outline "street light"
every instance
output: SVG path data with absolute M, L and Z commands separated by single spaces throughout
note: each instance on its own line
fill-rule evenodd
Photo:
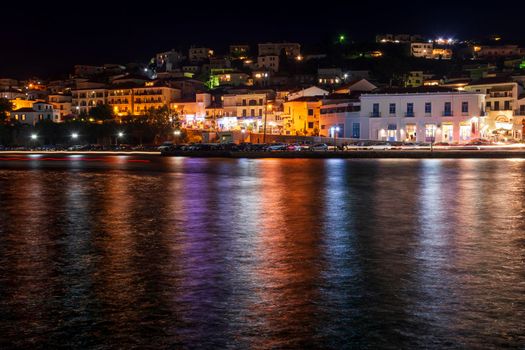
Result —
M 174 133 L 176 145 L 178 142 L 179 138 L 181 134 L 181 131 L 179 130 L 175 130 Z
M 71 137 L 73 138 L 71 139 L 77 139 L 78 137 L 78 133 L 72 133 Z
M 32 140 L 36 140 L 38 136 L 35 134 L 31 134 L 31 136 L 30 136 Z
M 118 141 L 120 137 L 121 139 L 124 135 L 124 133 L 122 132 L 118 132 L 116 139 L 116 145 L 118 148 L 118 143 L 119 143 Z
M 331 129 L 333 135 L 334 141 L 334 152 L 338 151 L 337 150 L 337 144 L 336 142 L 337 134 L 340 130 L 340 127 L 338 126 L 333 126 Z

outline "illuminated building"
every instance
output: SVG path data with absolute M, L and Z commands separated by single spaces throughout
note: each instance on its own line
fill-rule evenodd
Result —
M 522 128 L 520 120 L 515 120 L 514 115 L 519 110 L 518 103 L 518 99 L 521 88 L 518 83 L 507 78 L 492 77 L 480 79 L 464 87 L 465 91 L 481 93 L 485 95 L 486 103 L 485 109 L 487 114 L 487 121 L 488 127 L 492 134 L 488 136 L 498 139 L 522 139 Z
M 411 54 L 414 57 L 424 58 L 428 58 L 432 56 L 433 45 L 432 43 L 424 42 L 415 42 L 410 44 Z
M 168 86 L 164 86 L 158 83 L 148 82 L 140 87 L 136 87 L 132 89 L 133 97 L 133 103 L 132 110 L 134 115 L 143 114 L 150 109 L 159 109 L 165 106 L 169 106 L 172 101 L 181 97 L 181 91 L 177 89 Z
M 10 121 L 16 122 L 24 124 L 35 125 L 37 122 L 46 120 L 54 122 L 62 122 L 58 111 L 54 109 L 52 104 L 44 102 L 39 101 L 33 103 L 31 107 L 25 107 L 14 110 L 10 112 Z
M 72 109 L 74 114 L 78 115 L 83 114 L 87 114 L 91 108 L 100 105 L 107 104 L 108 88 L 95 88 L 93 89 L 76 89 L 72 90 Z
M 369 118 L 360 116 L 360 102 L 357 96 L 343 95 L 336 99 L 330 96 L 325 100 L 320 108 L 320 119 L 319 117 L 320 130 L 319 135 L 325 137 L 334 137 L 332 127 L 338 127 L 337 138 L 346 138 L 359 139 L 368 137 L 368 124 Z
M 485 104 L 485 97 L 484 93 L 466 92 L 460 92 L 440 87 L 421 87 L 415 88 L 386 89 L 382 91 L 361 95 L 361 117 L 369 119 L 369 135 L 361 134 L 361 138 L 376 140 L 393 141 L 465 143 L 475 138 L 487 137 L 489 132 L 485 120 L 484 108 Z
M 517 45 L 498 45 L 488 46 L 485 45 L 481 46 L 474 46 L 474 52 L 476 57 L 482 59 L 493 59 L 509 57 L 516 57 L 525 55 L 525 49 L 521 48 Z
M 318 135 L 320 130 L 319 121 L 320 111 L 320 107 L 322 104 L 323 96 L 304 96 L 293 99 L 293 100 L 284 102 L 282 115 L 284 132 L 287 135 Z
M 72 96 L 70 95 L 56 94 L 52 95 L 48 95 L 48 102 L 52 104 L 54 109 L 59 113 L 60 119 L 62 119 L 66 116 L 72 114 Z

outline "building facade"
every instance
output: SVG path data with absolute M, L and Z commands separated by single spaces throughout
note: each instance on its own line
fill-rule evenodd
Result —
M 401 91 L 361 95 L 361 117 L 369 119 L 369 133 L 368 138 L 373 140 L 419 142 L 442 142 L 452 144 L 466 143 L 475 138 L 485 137 L 488 132 L 484 114 L 485 95 L 481 93 L 472 93 L 464 92 L 431 90 L 430 89 L 411 89 L 410 93 Z

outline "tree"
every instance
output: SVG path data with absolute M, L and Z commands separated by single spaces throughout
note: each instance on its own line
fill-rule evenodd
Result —
M 98 105 L 90 109 L 89 114 L 91 117 L 97 120 L 109 120 L 114 118 L 114 114 L 113 110 L 111 106 L 107 104 L 101 104 L 103 105 Z
M 155 140 L 164 139 L 175 129 L 180 128 L 180 120 L 177 114 L 171 111 L 168 106 L 164 106 L 160 108 L 150 108 L 146 113 L 144 117 L 147 124 L 151 125 L 155 132 Z
M 8 112 L 12 111 L 14 107 L 13 105 L 8 99 L 4 98 L 0 98 L 0 122 L 5 122 L 8 116 Z

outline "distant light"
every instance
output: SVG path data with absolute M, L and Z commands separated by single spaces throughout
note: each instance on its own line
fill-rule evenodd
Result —
M 119 136 L 120 138 L 124 136 L 124 133 L 123 132 L 119 132 L 118 134 L 118 138 Z
M 144 68 L 144 72 L 147 72 L 149 70 L 146 68 Z
M 181 135 L 181 131 L 179 130 L 175 130 L 174 133 L 175 136 L 180 136 Z
M 78 137 L 78 133 L 72 133 L 71 137 L 74 139 L 77 139 Z
M 36 140 L 38 136 L 35 134 L 31 134 L 31 138 L 32 140 Z

